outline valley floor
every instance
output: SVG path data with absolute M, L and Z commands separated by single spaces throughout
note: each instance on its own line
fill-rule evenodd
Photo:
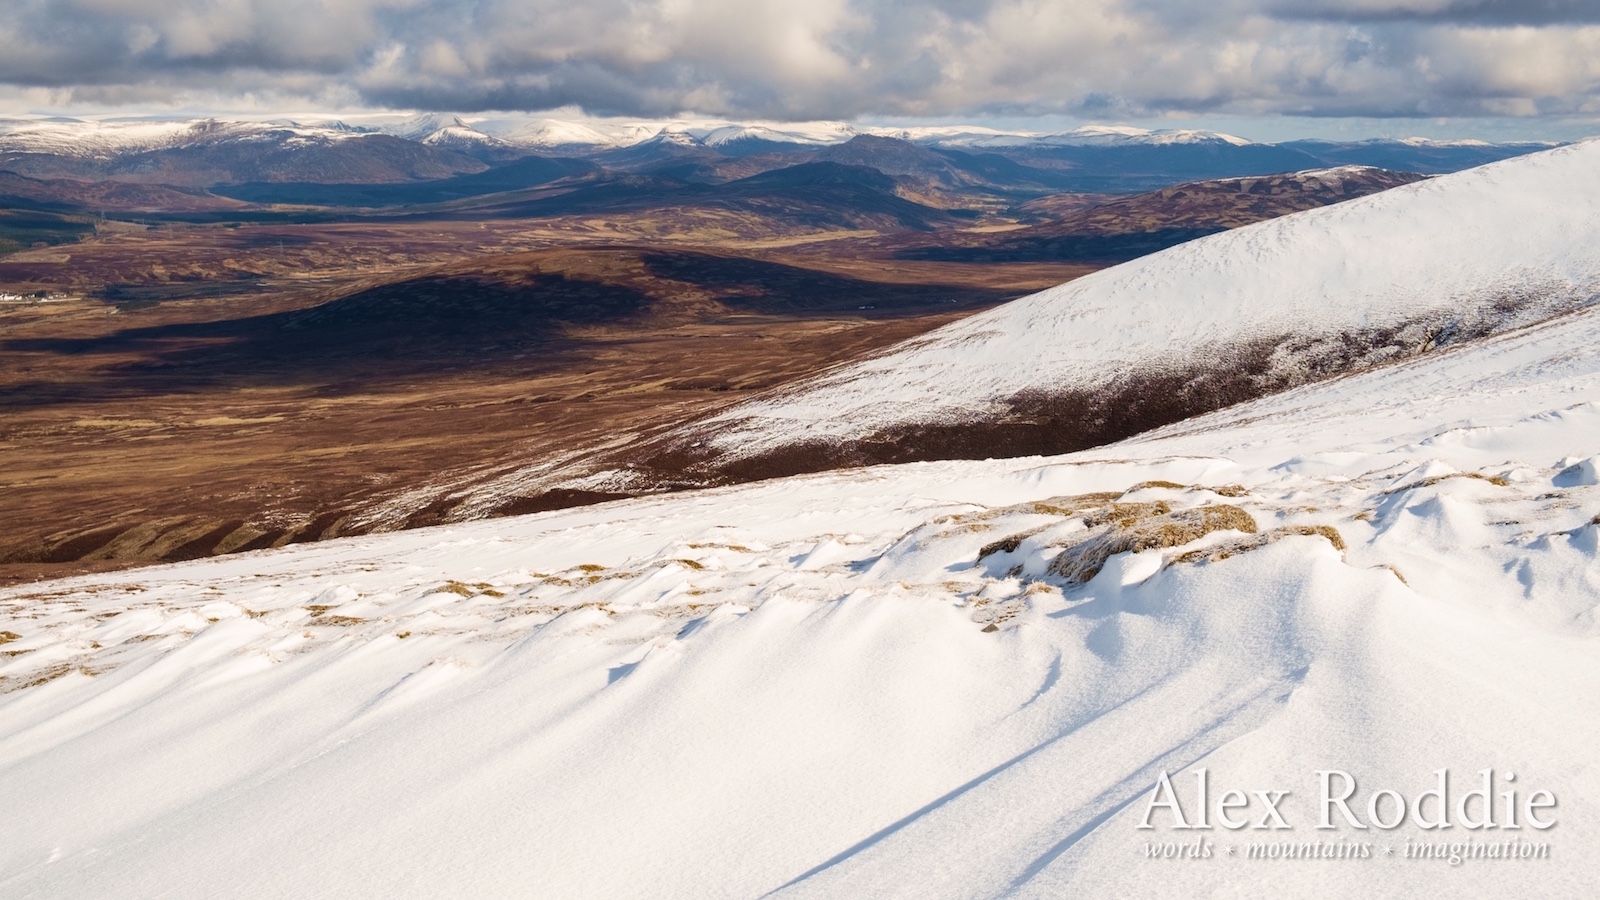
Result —
M 879 467 L 226 557 L 9 589 L 0 596 L 0 894 L 10 897 L 155 896 L 1046 896 L 1587 896 L 1600 875 L 1600 774 L 1591 761 L 1600 736 L 1600 523 L 1600 315 L 1585 312 L 1448 352 L 1268 398 L 1088 453 L 1062 457 Z M 1518 831 L 1316 830 L 1316 770 L 1337 768 L 1357 777 L 1356 810 L 1380 786 L 1415 795 L 1446 767 L 1466 791 L 1488 767 L 1557 797 L 1556 828 Z M 1200 767 L 1220 790 L 1284 789 L 1287 832 L 1139 830 L 1160 773 L 1187 787 Z M 1544 845 L 1543 859 L 1407 859 L 1411 843 L 1508 840 Z M 1367 859 L 1254 859 L 1252 844 L 1369 845 Z M 1150 860 L 1151 846 L 1202 835 L 1213 850 L 1206 860 Z

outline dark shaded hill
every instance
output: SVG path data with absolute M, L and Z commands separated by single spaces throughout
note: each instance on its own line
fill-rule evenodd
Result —
M 911 179 L 931 187 L 947 190 L 980 189 L 1001 192 L 1029 191 L 1034 192 L 1063 188 L 1072 180 L 1061 173 L 1032 167 L 997 153 L 974 153 L 958 150 L 923 146 L 899 138 L 859 135 L 846 142 L 815 151 L 814 160 L 870 167 L 890 175 Z
M 1059 190 L 1104 193 L 1120 193 L 1147 190 L 1177 182 L 1290 172 L 1328 166 L 1328 161 L 1296 147 L 1260 144 L 1235 145 L 1221 140 L 1197 143 L 1167 144 L 1122 144 L 1079 146 L 1028 145 L 1006 153 L 1011 158 L 1035 168 L 1057 171 L 1056 185 Z
M 95 338 L 0 339 L 0 352 L 127 355 L 143 358 L 123 368 L 117 390 L 174 389 L 196 384 L 321 383 L 357 376 L 380 381 L 438 369 L 480 366 L 511 358 L 549 359 L 585 344 L 574 328 L 641 334 L 666 325 L 748 313 L 789 317 L 844 313 L 891 315 L 949 310 L 1003 301 L 1010 292 L 959 286 L 868 281 L 829 271 L 730 254 L 629 248 L 590 248 L 494 256 L 421 275 L 369 285 L 305 308 L 201 322 L 181 322 L 125 329 Z M 34 394 L 30 388 L 0 395 L 0 406 L 69 400 L 72 391 Z M 103 395 L 107 385 L 85 386 L 90 395 Z
M 671 217 L 675 208 L 709 208 L 763 215 L 811 228 L 881 227 L 927 229 L 936 223 L 951 221 L 952 213 L 904 199 L 896 194 L 896 181 L 877 169 L 826 162 L 812 162 L 769 171 L 721 184 L 705 184 L 647 175 L 613 175 L 562 192 L 532 199 L 498 202 L 488 197 L 485 203 L 457 207 L 448 213 L 457 217 L 491 217 L 512 218 L 611 213 L 652 210 Z
M 555 157 L 524 157 L 482 172 L 431 181 L 378 184 L 329 184 L 313 182 L 255 182 L 214 187 L 214 193 L 244 201 L 259 203 L 331 206 L 378 207 L 439 203 L 539 186 L 565 178 L 591 176 L 602 171 L 596 164 L 583 160 Z
M 988 234 L 955 236 L 936 245 L 911 246 L 897 253 L 901 258 L 974 262 L 1057 261 L 1112 263 L 1128 260 L 1209 234 L 1377 192 L 1420 180 L 1426 176 L 1371 168 L 1350 167 L 1337 169 L 1193 182 L 1085 206 L 1081 198 L 1071 197 L 1065 211 L 1052 215 L 1047 201 L 1023 205 L 1020 211 L 1038 216 L 1038 223 L 1022 229 Z

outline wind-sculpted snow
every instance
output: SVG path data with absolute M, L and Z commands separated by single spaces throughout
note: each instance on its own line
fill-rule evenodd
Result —
M 1260 400 L 1093 452 L 1061 457 L 881 467 L 286 549 L 11 589 L 0 594 L 0 888 L 6 897 L 151 896 L 996 896 L 1586 896 L 1600 875 L 1600 775 L 1588 761 L 1600 736 L 1599 526 L 1600 311 L 1586 310 L 1496 338 Z M 1549 846 L 1549 859 L 1449 862 L 1383 854 L 1438 832 L 1315 830 L 1315 770 L 1348 770 L 1368 789 L 1426 790 L 1440 767 L 1469 782 L 1489 766 L 1558 797 L 1558 828 L 1518 835 Z M 1221 788 L 1286 790 L 1290 833 L 1204 832 L 1216 855 L 1193 861 L 1147 859 L 1150 841 L 1194 841 L 1195 833 L 1137 829 L 1160 773 L 1188 786 L 1201 766 Z M 1222 850 L 1275 841 L 1373 847 L 1368 859 L 1249 859 Z
M 794 456 L 835 462 L 968 457 L 1082 449 L 1257 396 L 1512 328 L 1593 303 L 1600 290 L 1600 142 L 1588 142 L 1446 176 L 1196 240 L 1065 284 L 950 325 L 890 352 L 726 411 L 685 441 L 724 466 L 730 461 Z

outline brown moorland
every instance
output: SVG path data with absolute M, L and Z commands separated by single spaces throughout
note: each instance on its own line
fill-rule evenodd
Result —
M 321 214 L 274 206 L 256 221 L 122 223 L 81 240 L 0 257 L 0 293 L 48 296 L 0 302 L 0 580 L 34 579 L 90 569 L 242 551 L 328 537 L 605 500 L 624 492 L 518 490 L 520 474 L 597 458 L 768 388 L 862 356 L 971 312 L 1084 274 L 1114 260 L 908 252 L 908 248 L 965 250 L 1122 201 L 1078 195 L 970 220 L 903 204 L 834 213 L 787 198 L 815 193 L 819 176 L 837 190 L 860 192 L 854 172 L 826 169 L 799 188 L 771 178 L 732 200 L 686 194 L 659 208 L 631 201 L 552 206 L 535 219 L 499 195 L 478 206 L 446 203 L 427 214 Z M 1306 206 L 1304 191 L 1282 201 L 1214 204 L 1202 190 L 1194 204 L 1099 213 L 1097 229 L 1142 234 L 1166 221 L 1237 224 Z M 1322 203 L 1345 195 L 1322 190 Z

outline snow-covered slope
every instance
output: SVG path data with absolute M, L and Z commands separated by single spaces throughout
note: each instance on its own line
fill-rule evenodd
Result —
M 503 139 L 518 145 L 544 149 L 567 148 L 594 148 L 614 146 L 616 139 L 584 124 L 554 119 L 543 118 L 530 121 L 504 125 L 496 134 Z
M 511 144 L 478 129 L 461 116 L 443 113 L 427 113 L 379 126 L 383 132 L 431 146 L 470 152 L 487 149 L 510 148 Z
M 1590 761 L 1600 734 L 1600 475 L 1600 313 L 1585 310 L 1503 336 L 1262 400 L 1137 440 L 1070 457 L 883 467 L 110 574 L 0 591 L 0 893 L 8 897 L 361 895 L 366 896 L 1161 896 L 1588 897 L 1600 875 L 1600 771 Z M 1457 798 L 1488 768 L 1557 797 L 1553 830 L 1317 829 L 1317 769 L 1341 769 L 1357 778 L 1356 811 L 1376 790 L 1430 791 L 1438 768 L 1452 771 Z M 1170 772 L 1192 814 L 1195 771 L 1205 768 L 1213 790 L 1282 790 L 1287 831 L 1176 831 L 1163 812 L 1139 829 L 1161 772 Z M 1448 860 L 1431 854 L 1503 852 L 1510 838 L 1545 858 Z M 1209 846 L 1205 860 L 1149 859 L 1153 846 Z
M 725 125 L 707 130 L 700 137 L 702 144 L 712 147 L 723 147 L 746 142 L 759 142 L 808 146 L 818 146 L 841 142 L 854 136 L 854 131 L 847 126 L 793 130 L 768 126 L 740 125 Z
M 1587 142 L 1528 156 L 1211 236 L 1096 273 L 947 326 L 884 355 L 825 374 L 814 381 L 729 410 L 695 437 L 728 457 L 750 457 L 801 444 L 896 439 L 932 424 L 1027 420 L 1056 428 L 1061 447 L 1074 447 L 1076 429 L 1089 439 L 1096 421 L 1121 414 L 1115 425 L 1202 409 L 1529 322 L 1594 302 L 1600 287 L 1600 142 Z M 1171 395 L 1171 409 L 1114 409 L 1153 392 Z M 1089 410 L 1080 423 L 1072 410 Z

